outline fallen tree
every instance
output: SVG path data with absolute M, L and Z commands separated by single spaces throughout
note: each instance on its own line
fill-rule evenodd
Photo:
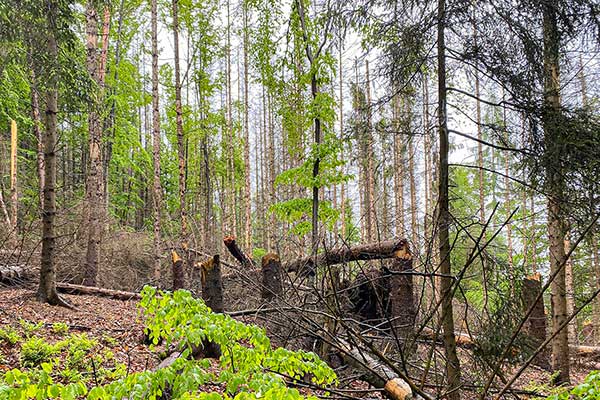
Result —
M 283 265 L 284 270 L 289 272 L 312 271 L 318 267 L 339 264 L 356 261 L 363 261 L 394 258 L 410 259 L 411 255 L 407 240 L 401 239 L 399 240 L 392 240 L 366 244 L 351 247 L 345 246 L 339 247 L 329 250 L 315 257 L 306 257 L 286 262 Z
M 59 292 L 63 293 L 79 295 L 89 295 L 113 298 L 114 299 L 127 301 L 128 300 L 140 300 L 141 296 L 139 293 L 108 289 L 90 286 L 86 286 L 66 283 L 57 283 L 56 287 Z
M 252 259 L 245 254 L 239 247 L 234 236 L 226 236 L 223 241 L 226 247 L 231 254 L 244 268 L 251 269 L 255 269 L 256 266 Z
M 0 265 L 0 282 L 4 282 L 9 283 L 9 282 L 26 278 L 28 274 L 28 269 L 23 265 Z

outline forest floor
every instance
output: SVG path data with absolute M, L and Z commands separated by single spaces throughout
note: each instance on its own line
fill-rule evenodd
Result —
M 77 309 L 73 310 L 40 303 L 35 300 L 35 287 L 17 288 L 0 288 L 0 373 L 9 369 L 23 367 L 22 347 L 25 341 L 32 338 L 42 338 L 49 343 L 56 343 L 64 338 L 67 330 L 69 334 L 89 340 L 94 345 L 89 347 L 87 357 L 111 354 L 112 366 L 119 365 L 129 373 L 151 369 L 159 364 L 160 360 L 156 350 L 152 350 L 143 342 L 143 322 L 135 300 L 125 301 L 86 295 L 63 295 Z M 526 392 L 535 392 L 539 395 L 549 395 L 551 390 L 547 384 L 550 380 L 550 374 L 536 367 L 530 367 L 519 379 L 514 387 L 520 397 L 536 397 Z M 576 363 L 572 366 L 571 376 L 573 384 L 581 383 L 590 370 L 584 366 Z M 10 328 L 19 334 L 22 339 L 13 345 L 3 337 Z M 362 390 L 367 389 L 368 385 L 361 381 L 353 381 L 348 385 L 347 389 Z M 463 359 L 463 368 L 468 376 L 473 368 L 468 359 Z M 476 391 L 463 393 L 463 398 L 477 398 Z M 508 378 L 517 368 L 503 371 Z M 211 384 L 210 391 L 220 390 Z M 103 378 L 110 382 L 110 374 Z M 435 388 L 425 389 L 435 393 Z M 94 366 L 94 376 L 98 367 Z M 373 398 L 373 391 L 368 397 Z

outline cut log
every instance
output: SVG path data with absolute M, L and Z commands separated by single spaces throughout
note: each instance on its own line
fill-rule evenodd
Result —
M 89 295 L 105 297 L 126 301 L 131 300 L 140 300 L 142 296 L 138 293 L 116 290 L 87 286 L 64 283 L 57 283 L 56 287 L 59 292 L 63 293 L 79 295 Z
M 256 267 L 254 261 L 245 254 L 239 247 L 234 236 L 226 236 L 224 239 L 224 243 L 226 247 L 234 258 L 245 268 L 250 269 L 255 269 Z
M 339 339 L 335 346 L 340 350 L 342 358 L 350 365 L 359 370 L 363 373 L 362 378 L 371 385 L 376 388 L 384 389 L 384 393 L 391 399 L 396 400 L 401 400 L 422 399 L 422 397 L 413 392 L 409 383 L 402 379 L 389 367 L 368 353 L 351 346 L 346 341 Z
M 277 254 L 271 253 L 266 255 L 262 259 L 262 298 L 268 300 L 278 297 L 282 292 L 282 271 L 280 259 Z
M 206 304 L 215 313 L 224 313 L 223 296 L 223 288 L 220 265 L 220 255 L 214 255 L 213 257 L 199 264 L 201 271 L 202 297 Z M 220 347 L 216 344 L 205 340 L 203 343 L 202 356 L 210 358 L 219 358 L 221 354 Z
M 361 261 L 394 258 L 405 253 L 409 253 L 407 240 L 400 239 L 360 245 L 352 247 L 341 247 L 332 249 L 316 257 L 306 257 L 284 263 L 283 266 L 284 270 L 290 272 L 309 273 L 313 272 L 318 267 L 338 264 L 355 261 Z

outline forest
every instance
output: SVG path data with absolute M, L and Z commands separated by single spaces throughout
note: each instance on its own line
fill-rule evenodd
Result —
M 591 0 L 0 0 L 0 399 L 20 399 L 462 399 L 600 400 L 600 2 Z

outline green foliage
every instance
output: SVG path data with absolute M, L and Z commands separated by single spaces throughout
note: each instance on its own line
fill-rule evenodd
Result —
M 564 390 L 560 393 L 551 395 L 546 399 L 551 400 L 600 400 L 600 371 L 596 370 L 589 373 L 589 375 L 585 378 L 584 382 L 576 386 L 570 390 Z
M 67 334 L 69 330 L 69 328 L 67 324 L 66 323 L 58 322 L 52 324 L 52 328 L 53 332 L 59 335 L 63 336 Z
M 12 346 L 16 344 L 22 340 L 21 336 L 19 334 L 14 328 L 10 326 L 6 326 L 5 328 L 0 328 L 0 341 L 6 342 L 7 343 Z
M 173 398 L 186 399 L 317 399 L 313 396 L 304 397 L 297 390 L 287 387 L 287 380 L 299 380 L 308 377 L 316 384 L 329 385 L 336 381 L 335 373 L 313 353 L 272 348 L 264 329 L 239 322 L 226 315 L 212 313 L 202 300 L 193 298 L 188 291 L 178 291 L 174 293 L 158 292 L 155 288 L 145 287 L 140 305 L 146 320 L 146 331 L 154 344 L 163 339 L 167 346 L 176 344 L 183 353 L 171 366 L 154 371 L 145 371 L 127 375 L 125 364 L 116 364 L 111 370 L 105 366 L 114 361 L 114 355 L 109 350 L 89 358 L 89 354 L 99 343 L 84 334 L 71 336 L 53 345 L 48 344 L 39 338 L 32 338 L 23 344 L 22 358 L 24 367 L 34 367 L 28 370 L 13 369 L 0 376 L 0 399 L 72 399 L 84 397 L 91 400 L 120 398 L 141 399 L 157 399 L 168 386 Z M 220 372 L 215 372 L 209 360 L 188 360 L 193 347 L 201 346 L 208 339 L 221 347 Z M 197 388 L 208 383 L 225 386 L 225 393 L 200 393 Z M 59 372 L 55 368 L 59 359 L 52 361 L 51 357 L 66 349 L 65 366 Z M 92 374 L 88 362 L 90 358 L 98 367 L 93 374 L 99 385 L 89 379 Z
M 19 319 L 19 324 L 24 331 L 25 335 L 25 336 L 29 338 L 32 334 L 38 331 L 43 328 L 44 324 L 43 322 L 34 323 L 26 320 L 24 319 Z
M 36 367 L 42 364 L 50 361 L 51 357 L 59 353 L 60 349 L 60 345 L 52 345 L 40 338 L 32 337 L 23 343 L 21 348 L 20 361 L 22 366 L 27 367 Z

